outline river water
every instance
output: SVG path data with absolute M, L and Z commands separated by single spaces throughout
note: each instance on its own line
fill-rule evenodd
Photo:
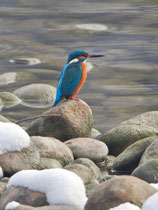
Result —
M 12 92 L 18 88 L 27 85 L 35 83 L 42 83 L 56 86 L 59 75 L 66 62 L 67 56 L 72 50 L 81 49 L 93 53 L 105 54 L 107 57 L 88 60 L 93 68 L 89 71 L 87 81 L 77 96 L 89 104 L 93 112 L 94 118 L 94 127 L 102 131 L 105 131 L 117 125 L 121 122 L 146 111 L 158 110 L 158 7 L 158 0 L 100 0 L 96 1 L 92 0 L 77 1 L 67 0 L 16 0 L 12 1 L 6 0 L 0 0 L 0 74 L 11 72 L 23 72 L 27 78 L 7 85 L 1 86 L 1 91 Z M 1 114 L 12 120 L 17 120 L 22 118 L 40 114 L 48 108 L 27 107 L 20 104 L 14 107 L 2 109 Z M 35 58 L 40 60 L 41 64 L 31 65 L 27 65 L 27 63 L 11 62 L 19 58 Z

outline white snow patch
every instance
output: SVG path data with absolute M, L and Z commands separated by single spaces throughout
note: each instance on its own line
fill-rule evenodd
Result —
M 1 155 L 8 152 L 15 151 L 19 151 L 24 148 L 29 146 L 30 141 L 30 137 L 29 136 L 25 131 L 25 130 L 18 125 L 13 123 L 7 122 L 0 122 L 0 155 Z
M 156 189 L 157 191 L 158 189 L 158 183 L 150 183 L 150 185 Z
M 8 185 L 7 187 L 14 186 L 20 186 L 29 188 L 30 190 L 42 192 L 46 194 L 47 200 L 50 205 L 59 204 L 75 206 L 77 209 L 82 210 L 84 209 L 84 206 L 87 200 L 87 198 L 85 194 L 85 189 L 84 184 L 80 177 L 73 172 L 69 171 L 65 169 L 53 168 L 55 169 L 46 169 L 41 171 L 35 170 L 24 170 L 17 173 L 12 176 L 9 180 Z
M 80 29 L 88 30 L 95 31 L 105 31 L 109 28 L 105 25 L 101 24 L 77 24 L 76 27 Z
M 4 178 L 3 177 L 3 171 L 1 167 L 0 168 L 0 179 Z
M 112 208 L 108 209 L 111 210 L 139 210 L 141 209 L 137 206 L 128 202 L 124 203 L 119 205 L 119 206 Z
M 8 203 L 5 208 L 5 210 L 12 210 L 19 206 L 21 204 L 17 203 L 19 202 L 13 201 L 9 203 Z
M 155 193 L 146 200 L 142 207 L 142 210 L 158 210 L 158 192 Z

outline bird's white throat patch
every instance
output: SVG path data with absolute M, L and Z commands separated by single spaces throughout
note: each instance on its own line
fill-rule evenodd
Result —
M 76 58 L 72 60 L 68 63 L 70 64 L 75 63 L 79 61 L 80 60 Z M 85 61 L 82 63 L 86 63 L 86 59 Z

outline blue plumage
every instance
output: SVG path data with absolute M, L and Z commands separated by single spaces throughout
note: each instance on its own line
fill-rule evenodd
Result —
M 82 68 L 80 62 L 76 62 L 78 63 L 67 64 L 64 68 L 60 75 L 58 84 L 57 89 L 56 99 L 53 106 L 56 106 L 58 103 L 62 98 L 62 97 L 66 97 L 67 98 L 73 94 L 77 87 L 81 79 L 82 75 Z
M 85 81 L 87 76 L 86 67 L 84 63 L 84 61 L 88 58 L 101 57 L 104 55 L 91 55 L 88 53 L 84 51 L 80 50 L 77 50 L 69 54 L 67 62 L 67 64 L 60 75 L 57 88 L 57 92 L 55 101 L 53 105 L 54 106 L 56 106 L 58 103 L 63 97 L 71 99 L 74 98 L 73 96 L 74 93 L 76 95 L 82 86 Z

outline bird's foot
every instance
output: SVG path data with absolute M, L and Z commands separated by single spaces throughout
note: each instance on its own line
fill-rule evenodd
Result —
M 79 98 L 71 96 L 67 99 L 72 100 L 79 101 Z

